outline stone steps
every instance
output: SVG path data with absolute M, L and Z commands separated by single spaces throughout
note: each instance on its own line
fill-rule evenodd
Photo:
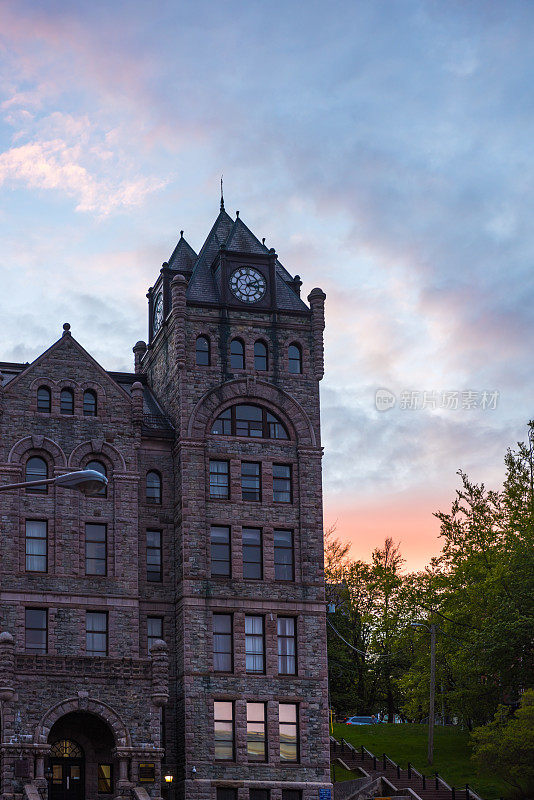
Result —
M 373 778 L 384 777 L 396 788 L 395 796 L 397 796 L 409 790 L 422 800 L 482 800 L 477 794 L 467 787 L 461 789 L 449 787 L 440 777 L 428 776 L 423 777 L 415 768 L 406 769 L 400 768 L 387 757 L 384 765 L 383 757 L 377 757 L 366 750 L 357 750 L 344 741 L 338 742 L 331 737 L 331 762 L 339 759 L 352 770 L 357 771 L 361 768 Z M 438 785 L 436 789 L 436 779 Z

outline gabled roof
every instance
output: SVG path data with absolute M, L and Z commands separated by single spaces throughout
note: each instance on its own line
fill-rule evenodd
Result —
M 119 392 L 125 401 L 129 401 L 130 397 L 123 387 L 117 384 L 102 367 L 80 344 L 70 333 L 70 325 L 64 324 L 64 331 L 63 335 L 31 363 L 22 365 L 11 365 L 16 368 L 23 367 L 8 383 L 9 391 L 24 377 L 27 377 L 31 372 L 36 371 L 41 364 L 46 361 L 57 357 L 61 358 L 60 352 L 67 348 L 73 348 L 103 380 L 104 384 L 110 382 Z
M 172 269 L 183 274 L 190 274 L 197 259 L 197 255 L 193 249 L 188 243 L 183 236 L 183 231 L 181 231 L 180 239 L 168 261 L 168 266 Z
M 266 255 L 271 251 L 260 241 L 244 223 L 239 216 L 233 221 L 222 207 L 220 212 L 199 254 L 193 269 L 193 273 L 189 282 L 186 295 L 188 300 L 192 302 L 198 302 L 218 303 L 220 299 L 220 288 L 217 284 L 217 280 L 212 271 L 211 266 L 221 246 L 234 252 Z M 278 308 L 284 310 L 309 311 L 308 307 L 288 283 L 292 281 L 292 277 L 277 259 L 276 266 L 276 281 L 277 303 Z

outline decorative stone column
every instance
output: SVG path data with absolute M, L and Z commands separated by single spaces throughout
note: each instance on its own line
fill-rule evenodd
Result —
M 14 642 L 13 636 L 9 632 L 5 631 L 0 634 L 0 701 L 9 702 L 13 699 L 15 693 L 14 682 L 14 669 L 15 665 Z
M 135 368 L 135 373 L 137 374 L 142 373 L 142 367 L 141 365 L 144 354 L 146 353 L 147 347 L 146 343 L 143 341 L 138 341 L 133 348 Z
M 150 653 L 152 660 L 152 682 L 151 697 L 152 701 L 156 707 L 161 707 L 167 703 L 169 698 L 169 663 L 168 646 L 163 640 L 159 639 L 154 642 L 151 648 Z
M 34 773 L 35 777 L 33 783 L 38 789 L 42 797 L 47 797 L 48 782 L 45 776 L 44 766 L 45 764 L 45 758 L 50 754 L 50 746 L 40 747 L 34 752 L 35 764 Z
M 130 749 L 115 748 L 112 754 L 114 758 L 117 758 L 119 762 L 119 773 L 116 785 L 115 795 L 129 797 L 132 785 L 133 785 L 129 778 L 129 764 L 131 756 Z
M 326 295 L 320 288 L 314 288 L 308 296 L 308 300 L 310 304 L 312 313 L 312 330 L 313 352 L 313 368 L 314 374 L 317 380 L 321 380 L 324 374 L 324 348 L 323 333 L 325 325 L 324 306 Z
M 181 273 L 176 274 L 171 283 L 172 303 L 172 315 L 174 322 L 174 342 L 175 356 L 179 369 L 184 369 L 186 357 L 185 338 L 186 291 L 187 285 L 187 280 Z
M 143 386 L 139 381 L 135 381 L 132 385 L 131 389 L 132 405 L 132 415 L 134 423 L 141 424 L 143 420 Z

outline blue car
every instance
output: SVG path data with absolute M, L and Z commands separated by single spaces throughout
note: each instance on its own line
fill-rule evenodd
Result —
M 379 722 L 378 717 L 368 716 L 352 716 L 345 719 L 344 722 L 345 724 L 354 725 L 360 725 L 375 724 Z

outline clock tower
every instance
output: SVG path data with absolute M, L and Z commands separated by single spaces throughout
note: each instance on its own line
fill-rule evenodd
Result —
M 330 786 L 323 552 L 319 383 L 323 375 L 324 292 L 313 288 L 306 301 L 300 296 L 301 279 L 288 273 L 275 252 L 258 239 L 239 217 L 231 219 L 221 202 L 220 212 L 198 255 L 182 236 L 148 293 L 148 346 L 140 341 L 134 349 L 138 379 L 149 388 L 174 428 L 172 447 L 173 478 L 172 549 L 171 697 L 165 715 L 166 770 L 175 776 L 176 796 L 209 800 L 311 800 Z

